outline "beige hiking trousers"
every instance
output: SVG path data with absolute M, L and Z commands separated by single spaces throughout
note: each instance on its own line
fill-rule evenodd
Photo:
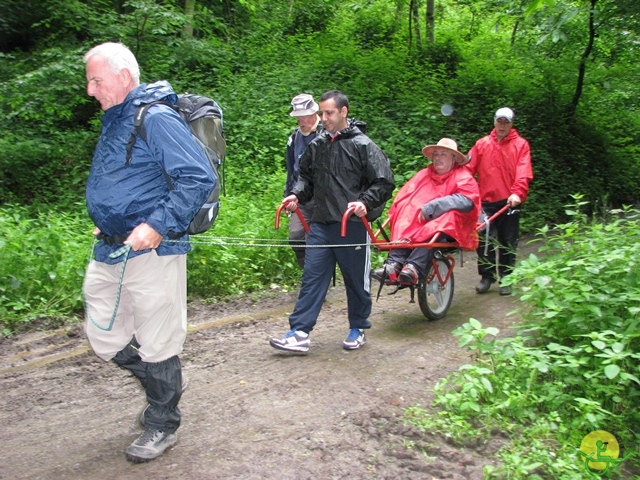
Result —
M 109 330 L 116 306 L 118 289 L 122 268 L 122 263 L 112 265 L 92 260 L 87 268 L 83 288 L 86 304 L 86 334 L 95 353 L 107 362 L 129 344 L 134 335 L 140 345 L 139 354 L 143 361 L 157 363 L 181 353 L 186 337 L 187 318 L 186 303 L 186 254 L 160 256 L 153 250 L 149 253 L 129 259 L 125 268 L 117 313 Z

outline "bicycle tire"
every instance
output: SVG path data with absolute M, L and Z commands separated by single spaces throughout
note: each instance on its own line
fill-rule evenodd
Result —
M 430 264 L 424 279 L 419 282 L 418 289 L 418 302 L 422 312 L 428 320 L 438 320 L 445 317 L 452 302 L 454 290 L 454 276 L 452 271 L 445 283 L 441 284 L 440 279 L 445 279 L 449 273 L 451 268 L 451 264 L 445 257 L 435 259 L 435 265 L 437 265 L 439 276 L 434 270 L 434 261 Z

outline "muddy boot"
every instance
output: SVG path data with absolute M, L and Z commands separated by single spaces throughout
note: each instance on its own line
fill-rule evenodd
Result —
M 147 369 L 147 381 L 146 389 L 148 406 L 144 412 L 144 420 L 145 430 L 126 450 L 127 459 L 133 462 L 143 462 L 155 459 L 167 449 L 178 443 L 176 431 L 180 424 L 180 412 L 178 405 L 183 389 L 181 367 L 178 355 L 164 361 L 156 363 L 146 363 Z

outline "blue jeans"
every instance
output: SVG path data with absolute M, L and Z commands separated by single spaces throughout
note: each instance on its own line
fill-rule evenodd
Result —
M 370 294 L 370 251 L 368 246 L 350 247 L 326 247 L 314 248 L 313 245 L 343 245 L 368 243 L 368 234 L 362 222 L 348 222 L 346 237 L 340 237 L 341 223 L 327 224 L 312 223 L 307 238 L 307 245 L 312 247 L 306 250 L 302 282 L 295 308 L 289 319 L 291 329 L 308 333 L 313 330 L 325 298 L 336 264 L 340 267 L 347 294 L 349 328 L 369 329 L 371 325 L 368 319 L 371 312 L 372 302 Z

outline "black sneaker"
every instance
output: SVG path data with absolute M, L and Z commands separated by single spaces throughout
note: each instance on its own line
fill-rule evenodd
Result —
M 305 354 L 308 352 L 310 345 L 309 335 L 295 330 L 291 330 L 281 338 L 272 338 L 269 343 L 272 347 L 284 351 Z
M 137 463 L 153 460 L 163 454 L 165 450 L 173 446 L 177 443 L 177 433 L 167 433 L 160 430 L 146 429 L 126 450 L 126 456 L 128 460 Z
M 138 416 L 138 418 L 140 425 L 144 428 L 146 428 L 145 415 L 146 412 L 150 405 L 147 403 L 143 409 Z M 182 383 L 182 394 L 187 389 L 189 382 L 187 378 L 183 374 Z
M 511 286 L 501 286 L 499 289 L 499 294 L 502 296 L 506 296 L 511 295 L 512 291 L 512 290 Z
M 482 294 L 486 293 L 490 289 L 491 285 L 493 282 L 491 278 L 487 277 L 482 277 L 480 281 L 477 285 L 476 287 L 476 291 L 478 294 Z

